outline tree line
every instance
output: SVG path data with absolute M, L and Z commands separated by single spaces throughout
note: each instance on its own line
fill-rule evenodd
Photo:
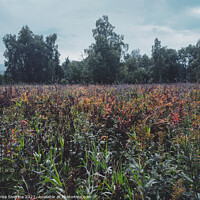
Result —
M 6 49 L 4 53 L 6 72 L 0 78 L 0 83 L 43 83 L 47 84 L 56 83 L 67 83 L 72 84 L 77 83 L 90 84 L 88 83 L 99 84 L 126 83 L 134 84 L 137 83 L 165 83 L 188 82 L 200 82 L 200 40 L 194 45 L 190 45 L 179 50 L 170 49 L 161 45 L 161 41 L 156 38 L 152 47 L 152 53 L 150 58 L 147 54 L 142 55 L 138 49 L 134 50 L 130 53 L 127 53 L 129 45 L 125 43 L 123 35 L 120 35 L 114 32 L 115 27 L 109 22 L 108 16 L 103 16 L 96 21 L 96 27 L 92 30 L 94 41 L 85 51 L 85 58 L 80 61 L 71 61 L 67 58 L 61 65 L 59 60 L 60 54 L 56 44 L 57 34 L 50 35 L 45 38 L 41 35 L 36 35 L 30 30 L 28 26 L 24 26 L 17 35 L 6 34 L 3 39 Z

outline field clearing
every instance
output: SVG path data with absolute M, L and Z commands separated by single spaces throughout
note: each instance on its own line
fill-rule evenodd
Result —
M 158 85 L 90 85 L 86 86 L 76 85 L 48 85 L 0 86 L 0 103 L 1 151 L 0 155 L 1 177 L 0 195 L 29 195 L 36 198 L 40 196 L 49 195 L 61 196 L 62 199 L 69 199 L 72 195 L 85 199 L 196 199 L 200 199 L 200 84 L 186 84 Z

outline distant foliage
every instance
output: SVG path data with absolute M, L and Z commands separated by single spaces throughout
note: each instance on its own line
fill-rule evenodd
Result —
M 128 47 L 128 45 L 123 42 L 124 38 L 122 35 L 119 35 L 114 32 L 114 26 L 112 26 L 108 20 L 108 16 L 103 16 L 103 17 L 96 21 L 96 28 L 92 30 L 95 41 L 89 48 L 90 49 L 85 50 L 88 56 L 87 58 L 87 62 L 89 66 L 89 70 L 91 71 L 91 79 L 96 83 L 112 83 L 118 80 L 118 75 L 120 70 L 121 62 L 122 58 L 123 60 L 123 56 Z
M 107 16 L 104 16 L 96 21 L 96 29 L 93 30 L 93 35 L 95 42 L 89 48 L 85 50 L 86 58 L 78 62 L 72 62 L 65 70 L 66 79 L 68 83 L 98 83 L 102 84 L 119 83 L 127 83 L 134 84 L 143 83 L 141 84 L 150 83 L 172 83 L 195 82 L 200 82 L 200 42 L 198 41 L 196 45 L 191 45 L 178 51 L 161 46 L 161 42 L 156 38 L 152 47 L 152 56 L 150 57 L 145 54 L 141 55 L 139 49 L 133 50 L 130 54 L 127 53 L 128 45 L 124 43 L 124 37 L 115 33 L 114 28 L 110 23 Z
M 56 44 L 57 34 L 52 34 L 44 39 L 43 36 L 36 35 L 26 26 L 23 27 L 17 36 L 8 34 L 3 39 L 6 49 L 4 55 L 6 59 L 5 63 L 6 69 L 4 77 L 0 79 L 0 84 L 5 83 L 65 83 L 102 84 L 125 83 L 135 84 L 158 83 L 175 83 L 192 82 L 190 83 L 200 82 L 200 41 L 195 45 L 190 45 L 179 50 L 169 49 L 161 45 L 161 41 L 156 38 L 152 47 L 152 53 L 151 58 L 145 54 L 141 55 L 138 49 L 130 51 L 132 52 L 127 54 L 128 46 L 124 41 L 124 36 L 114 32 L 115 27 L 109 22 L 109 17 L 104 15 L 96 21 L 96 27 L 92 30 L 94 41 L 85 51 L 84 59 L 81 61 L 70 61 L 68 57 L 62 65 L 59 64 L 59 56 L 58 47 Z
M 19 33 L 18 36 L 9 34 L 3 37 L 3 41 L 5 45 L 6 49 L 4 55 L 6 59 L 5 64 L 6 70 L 5 74 L 5 78 L 7 82 L 22 83 L 45 83 L 60 82 L 63 76 L 63 72 L 61 66 L 59 66 L 59 58 L 60 54 L 59 54 L 57 45 L 55 43 L 57 38 L 56 34 L 51 35 L 47 36 L 44 41 L 43 36 L 35 35 L 31 31 L 28 26 L 24 26 Z

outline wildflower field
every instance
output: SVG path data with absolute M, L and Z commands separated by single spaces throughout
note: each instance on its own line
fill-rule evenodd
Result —
M 173 85 L 118 85 L 106 86 L 55 85 L 35 86 L 31 85 L 19 86 L 0 86 L 0 125 L 1 129 L 0 140 L 1 145 L 0 174 L 1 183 L 0 190 L 0 195 L 29 195 L 29 199 L 36 199 L 40 196 L 53 195 L 62 199 L 86 199 L 131 199 L 141 200 L 150 199 L 177 199 L 200 199 L 200 84 L 175 84 Z

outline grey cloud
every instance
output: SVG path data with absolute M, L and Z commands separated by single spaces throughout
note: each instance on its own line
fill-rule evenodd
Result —
M 37 34 L 48 35 L 53 33 L 57 33 L 58 37 L 57 41 L 61 55 L 61 61 L 68 56 L 74 59 L 81 59 L 82 52 L 93 42 L 92 31 L 95 27 L 96 20 L 104 14 L 109 16 L 109 19 L 112 25 L 116 27 L 115 31 L 119 34 L 123 34 L 125 37 L 125 42 L 129 44 L 131 50 L 139 48 L 141 52 L 150 54 L 155 37 L 159 38 L 168 45 L 177 48 L 198 40 L 199 34 L 199 18 L 196 18 L 188 14 L 188 8 L 192 8 L 200 6 L 199 0 L 190 1 L 186 0 L 173 0 L 102 0 L 100 1 L 92 0 L 11 0 L 0 0 L 0 37 L 8 33 L 17 34 L 20 30 L 22 26 L 27 24 L 34 33 Z M 4 50 L 3 44 L 0 44 L 0 64 L 4 58 L 3 59 L 2 53 Z

